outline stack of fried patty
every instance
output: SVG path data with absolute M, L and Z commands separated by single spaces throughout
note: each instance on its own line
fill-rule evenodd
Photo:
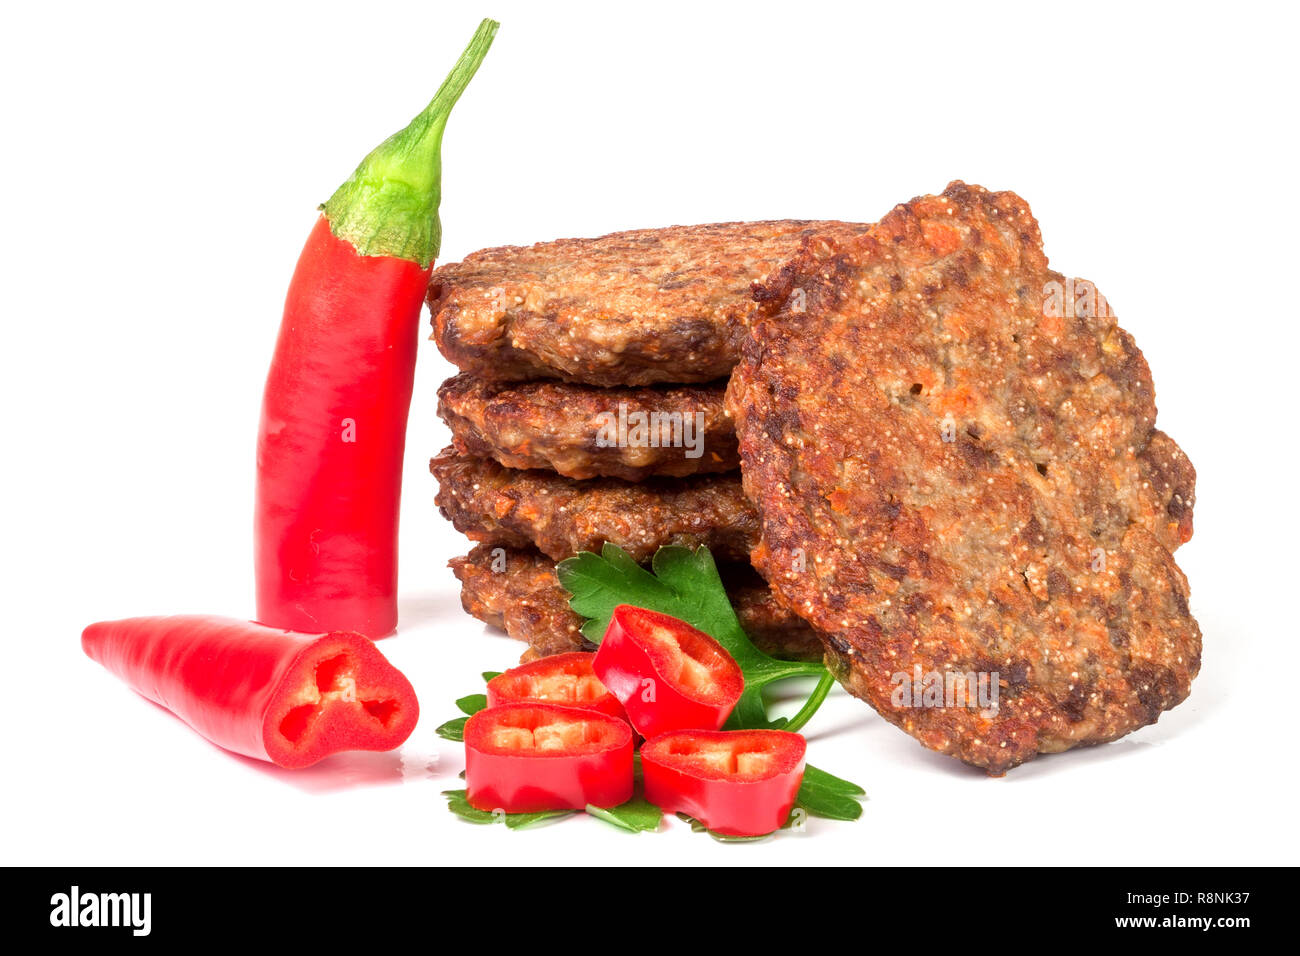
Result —
M 872 227 L 826 222 L 773 222 L 677 228 L 480 252 L 435 274 L 430 298 L 438 346 L 464 371 L 441 389 L 441 410 L 456 444 L 433 462 L 443 513 L 481 546 L 454 564 L 469 613 L 501 625 L 540 655 L 584 646 L 553 562 L 612 541 L 644 562 L 663 544 L 706 545 L 723 562 L 738 615 L 756 642 L 776 652 L 818 654 L 845 688 L 924 745 L 999 775 L 1039 754 L 1110 741 L 1151 723 L 1185 698 L 1200 667 L 1201 636 L 1174 552 L 1191 538 L 1196 472 L 1177 444 L 1156 426 L 1154 384 L 1144 357 L 1093 284 L 1050 269 L 1037 223 L 1023 198 L 960 183 L 896 206 Z M 947 692 L 982 682 L 991 694 L 985 702 Z
M 867 227 L 836 222 L 773 221 L 631 231 L 602 237 L 482 250 L 434 272 L 429 295 L 436 343 L 446 358 L 463 370 L 439 389 L 439 414 L 453 432 L 453 444 L 430 462 L 439 487 L 436 503 L 457 529 L 479 544 L 466 556 L 452 561 L 466 611 L 530 645 L 526 658 L 583 648 L 580 624 L 555 576 L 555 562 L 611 542 L 645 563 L 661 545 L 707 546 L 718 560 L 739 617 L 754 641 L 774 654 L 820 657 L 821 645 L 805 621 L 777 603 L 748 560 L 758 537 L 758 518 L 741 487 L 735 430 L 722 405 L 727 377 L 739 358 L 745 316 L 753 306 L 752 288 L 793 258 L 810 234 L 852 238 Z

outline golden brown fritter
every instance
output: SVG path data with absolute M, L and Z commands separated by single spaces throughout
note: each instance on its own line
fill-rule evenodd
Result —
M 468 614 L 486 623 L 504 630 L 513 638 L 529 645 L 529 659 L 578 650 L 592 650 L 596 646 L 586 641 L 580 631 L 582 620 L 569 606 L 567 593 L 561 587 L 555 575 L 555 562 L 530 548 L 505 548 L 497 545 L 479 544 L 466 556 L 452 559 L 448 564 L 462 585 L 461 594 L 462 606 Z
M 683 226 L 617 233 L 594 239 L 564 239 L 525 247 L 509 246 L 480 250 L 461 262 L 441 266 L 433 273 L 428 297 L 436 344 L 450 362 L 481 377 L 500 380 L 551 378 L 603 386 L 707 382 L 725 377 L 736 363 L 743 316 L 752 306 L 751 285 L 791 257 L 809 233 L 852 236 L 867 227 L 836 222 L 774 221 Z
M 726 400 L 737 422 L 746 491 L 760 511 L 762 535 L 753 560 L 781 598 L 823 634 L 832 668 L 845 686 L 926 746 L 999 774 L 1039 753 L 1110 741 L 1151 722 L 1184 699 L 1200 666 L 1201 634 L 1188 609 L 1188 586 L 1169 552 L 1190 536 L 1195 472 L 1171 440 L 1158 431 L 1150 371 L 1133 341 L 1099 300 L 1092 305 L 1046 264 L 1037 223 L 1020 197 L 953 182 L 944 193 L 898 206 L 864 237 L 851 241 L 815 240 L 756 295 L 762 301 Z M 966 706 L 943 685 L 967 674 L 997 675 L 998 707 Z M 937 684 L 940 696 L 905 695 Z
M 757 517 L 744 495 L 739 475 L 733 473 L 678 479 L 651 479 L 638 484 L 610 478 L 575 481 L 548 471 L 506 469 L 490 459 L 459 455 L 449 447 L 429 464 L 440 486 L 436 501 L 443 515 L 472 540 L 512 547 L 534 547 L 558 561 L 584 550 L 598 552 L 607 541 L 625 549 L 636 561 L 648 561 L 660 546 L 672 544 L 690 547 L 707 546 L 718 561 L 748 561 L 749 552 L 757 537 Z
M 682 477 L 739 470 L 739 460 L 733 425 L 723 410 L 724 384 L 603 388 L 548 381 L 514 383 L 490 381 L 463 373 L 445 381 L 439 390 L 438 414 L 452 431 L 455 448 L 462 454 L 492 458 L 504 466 L 517 469 L 546 468 L 570 478 L 614 477 L 636 482 L 652 476 Z
M 449 564 L 462 584 L 462 604 L 469 614 L 504 631 L 529 645 L 528 659 L 576 650 L 591 650 L 595 647 L 580 634 L 582 620 L 568 605 L 568 595 L 555 577 L 555 562 L 534 550 L 479 544 L 466 556 L 453 559 Z M 778 605 L 766 584 L 750 567 L 724 567 L 720 568 L 740 623 L 756 646 L 774 656 L 792 659 L 821 659 L 821 643 L 803 619 Z

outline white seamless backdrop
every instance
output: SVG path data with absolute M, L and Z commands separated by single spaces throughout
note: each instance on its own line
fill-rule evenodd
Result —
M 0 858 L 11 863 L 86 864 L 689 862 L 728 864 L 1295 863 L 1289 666 L 1295 641 L 1295 260 L 1294 7 L 1268 4 L 757 3 L 533 4 L 493 3 L 45 4 L 8 9 L 3 37 L 3 423 L 5 663 Z M 381 647 L 416 683 L 424 714 L 413 738 L 395 755 L 344 756 L 295 774 L 227 755 L 127 690 L 80 653 L 79 630 L 93 620 L 148 613 L 252 614 L 251 519 L 254 440 L 260 393 L 290 273 L 319 204 L 369 149 L 422 107 L 484 14 L 504 22 L 495 46 L 449 123 L 444 150 L 444 262 L 481 247 L 676 223 L 786 217 L 869 219 L 955 178 L 1021 193 L 1034 207 L 1054 266 L 1096 281 L 1153 366 L 1162 427 L 1183 445 L 1200 472 L 1195 538 L 1178 554 L 1205 637 L 1204 666 L 1188 701 L 1154 725 L 1106 747 L 1041 759 L 997 781 L 925 750 L 840 692 L 809 727 L 811 760 L 863 784 L 871 794 L 862 819 L 752 845 L 722 846 L 677 824 L 661 835 L 623 836 L 588 818 L 532 832 L 467 826 L 446 813 L 439 791 L 456 786 L 462 755 L 432 732 L 484 671 L 513 664 L 521 647 L 463 615 L 446 561 L 467 545 L 435 512 L 427 461 L 448 439 L 434 412 L 434 390 L 451 368 L 423 342 L 408 440 L 402 535 L 402 630 Z

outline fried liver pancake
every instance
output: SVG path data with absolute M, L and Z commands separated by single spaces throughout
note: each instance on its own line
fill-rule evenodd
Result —
M 508 548 L 481 543 L 466 556 L 453 559 L 449 565 L 462 584 L 461 599 L 466 613 L 506 631 L 511 637 L 529 644 L 528 659 L 577 650 L 594 650 L 579 631 L 583 620 L 568 605 L 568 595 L 555 576 L 555 562 L 533 549 Z M 804 620 L 778 604 L 769 587 L 750 567 L 724 566 L 720 570 L 740 622 L 755 645 L 773 656 L 797 659 L 821 659 L 821 643 Z
M 682 226 L 622 232 L 593 239 L 565 239 L 528 246 L 487 248 L 433 272 L 428 297 L 435 341 L 445 357 L 461 369 L 491 380 L 552 378 L 603 386 L 709 382 L 725 377 L 736 363 L 744 316 L 752 306 L 751 286 L 794 255 L 806 237 L 815 233 L 848 237 L 862 232 L 866 226 L 838 222 L 791 220 Z
M 1171 439 L 1154 429 L 1156 410 L 1149 368 L 1131 338 L 1105 309 L 1051 308 L 1051 293 L 1066 280 L 1047 266 L 1037 224 L 1021 198 L 956 182 L 943 193 L 898 206 L 863 238 L 816 240 L 755 295 L 763 301 L 726 398 L 737 423 L 746 492 L 761 514 L 761 541 L 753 560 L 780 598 L 822 633 L 833 670 L 846 687 L 927 747 L 999 774 L 1039 754 L 1110 741 L 1152 722 L 1185 698 L 1201 663 L 1201 634 L 1188 609 L 1188 585 L 1170 551 L 1191 537 L 1195 471 Z M 978 694 L 961 676 L 997 675 L 997 707 L 960 706 Z M 968 697 L 923 694 L 937 675 Z
M 451 447 L 432 460 L 429 466 L 440 486 L 435 500 L 444 516 L 473 541 L 520 548 L 533 547 L 557 561 L 584 550 L 598 552 L 607 541 L 625 549 L 636 561 L 647 561 L 663 545 L 707 546 L 718 561 L 747 561 L 758 532 L 757 514 L 744 496 L 739 474 L 707 475 L 681 479 L 651 479 L 637 484 L 611 478 L 576 481 L 542 469 L 522 470 L 504 468 L 492 459 L 460 455 Z
M 517 469 L 550 469 L 569 478 L 615 477 L 635 482 L 654 476 L 682 477 L 739 470 L 739 460 L 733 425 L 723 409 L 724 383 L 693 385 L 605 388 L 548 381 L 514 383 L 493 381 L 463 373 L 446 381 L 439 389 L 438 414 L 451 429 L 455 446 L 461 454 L 491 458 L 504 466 Z
M 460 582 L 462 606 L 468 614 L 488 624 L 506 631 L 509 636 L 529 644 L 529 659 L 578 650 L 590 650 L 595 648 L 579 632 L 583 620 L 569 607 L 567 597 L 555 576 L 555 562 L 530 548 L 506 548 L 481 543 L 465 556 L 452 559 L 449 565 Z

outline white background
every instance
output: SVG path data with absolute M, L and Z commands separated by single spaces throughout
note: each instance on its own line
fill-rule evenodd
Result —
M 559 5 L 437 3 L 404 4 L 28 5 L 7 8 L 0 61 L 3 96 L 3 563 L 1 860 L 6 863 L 115 864 L 616 862 L 620 863 L 1296 863 L 1294 719 L 1296 356 L 1295 26 L 1282 5 L 1024 4 Z M 459 748 L 432 733 L 483 670 L 510 666 L 522 647 L 463 615 L 446 559 L 468 547 L 436 514 L 427 460 L 448 438 L 434 414 L 436 385 L 451 372 L 430 342 L 422 345 L 409 433 L 402 532 L 402 630 L 381 648 L 416 684 L 425 716 L 398 754 L 342 756 L 294 773 L 225 754 L 129 691 L 81 654 L 78 634 L 91 620 L 191 611 L 250 616 L 253 453 L 260 394 L 288 278 L 321 203 L 366 152 L 424 105 L 484 14 L 504 21 L 495 47 L 449 123 L 444 152 L 444 262 L 480 247 L 675 223 L 786 217 L 876 220 L 894 204 L 957 179 L 1019 192 L 1033 204 L 1054 266 L 1098 283 L 1151 362 L 1163 427 L 1183 445 L 1199 471 L 1196 538 L 1179 553 L 1205 639 L 1203 669 L 1187 702 L 1150 727 L 1103 748 L 1043 758 L 998 780 L 931 753 L 840 693 L 810 725 L 810 760 L 865 785 L 871 795 L 862 819 L 748 846 L 722 846 L 677 824 L 659 835 L 627 836 L 586 818 L 527 833 L 464 824 L 447 814 L 439 791 L 458 785 Z

